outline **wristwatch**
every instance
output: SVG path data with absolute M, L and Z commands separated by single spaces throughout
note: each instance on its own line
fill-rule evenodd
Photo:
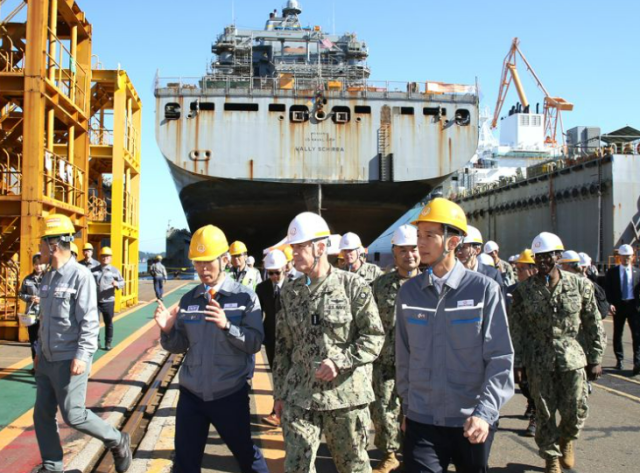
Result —
M 225 331 L 229 331 L 231 327 L 231 323 L 228 319 L 225 325 L 223 330 Z

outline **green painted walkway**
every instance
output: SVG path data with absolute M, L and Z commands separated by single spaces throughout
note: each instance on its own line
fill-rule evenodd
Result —
M 32 363 L 24 368 L 0 379 L 0 427 L 0 431 L 34 406 L 36 390 L 34 377 L 31 373 Z M 153 319 L 153 315 L 157 305 L 153 303 L 133 311 L 114 323 L 114 332 L 113 347 L 117 346 L 123 340 Z M 196 284 L 187 284 L 164 297 L 164 303 L 167 307 L 177 302 L 187 292 L 193 288 Z M 98 349 L 93 359 L 94 363 L 108 352 Z M 100 346 L 104 343 L 104 327 L 102 327 L 99 334 Z

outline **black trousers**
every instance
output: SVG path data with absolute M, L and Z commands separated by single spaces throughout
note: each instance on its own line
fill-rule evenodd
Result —
M 38 340 L 39 322 L 40 321 L 36 321 L 32 326 L 27 327 L 30 345 L 31 350 L 32 360 L 35 359 L 36 352 L 35 349 L 35 345 Z
M 208 436 L 209 428 L 212 424 L 233 455 L 240 467 L 241 473 L 268 473 L 268 468 L 261 452 L 251 439 L 250 420 L 249 388 L 247 384 L 238 391 L 219 400 L 209 401 L 204 401 L 189 391 L 181 387 L 176 413 L 175 454 L 174 472 L 185 473 L 200 473 Z
M 274 368 L 275 350 L 275 341 L 269 340 L 264 342 L 265 350 L 267 357 L 268 364 L 272 372 Z
M 616 312 L 614 316 L 614 332 L 613 339 L 615 356 L 618 361 L 624 360 L 624 353 L 622 340 L 625 323 L 628 323 L 631 331 L 634 356 L 634 367 L 640 367 L 640 314 L 635 307 L 635 301 L 622 301 L 616 308 Z
M 103 318 L 105 326 L 105 340 L 106 344 L 111 344 L 113 337 L 113 322 L 115 301 L 109 302 L 98 302 L 98 309 Z
M 449 464 L 454 463 L 457 473 L 485 473 L 489 471 L 488 462 L 491 446 L 494 438 L 496 427 L 490 427 L 488 438 L 483 444 L 472 444 L 464 437 L 462 427 L 442 427 L 420 423 L 407 419 L 403 454 L 406 473 L 442 473 L 447 471 Z
M 163 289 L 164 279 L 162 278 L 154 278 L 153 281 L 154 288 L 155 294 L 157 299 L 162 299 L 163 297 Z

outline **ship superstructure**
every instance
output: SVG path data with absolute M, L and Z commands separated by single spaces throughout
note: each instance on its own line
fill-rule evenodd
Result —
M 353 34 L 328 35 L 319 27 L 302 27 L 299 18 L 301 9 L 297 1 L 289 1 L 280 14 L 272 11 L 263 30 L 245 30 L 229 25 L 212 46 L 215 57 L 206 75 L 198 79 L 170 78 L 157 80 L 157 142 L 170 167 L 191 229 L 214 222 L 239 239 L 256 242 L 256 250 L 283 237 L 288 223 L 297 212 L 308 210 L 321 212 L 335 232 L 356 231 L 368 242 L 472 157 L 477 146 L 478 126 L 478 99 L 476 87 L 427 82 L 390 83 L 370 80 L 367 45 Z

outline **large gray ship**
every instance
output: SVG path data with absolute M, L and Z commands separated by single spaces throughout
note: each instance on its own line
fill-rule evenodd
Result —
M 340 35 L 327 34 L 319 27 L 303 27 L 299 18 L 302 11 L 297 1 L 289 0 L 281 12 L 271 12 L 263 30 L 245 30 L 229 25 L 211 47 L 215 56 L 205 76 L 196 78 L 158 78 L 156 86 L 156 138 L 174 179 L 191 230 L 211 222 L 221 227 L 234 239 L 244 240 L 255 253 L 285 236 L 288 223 L 296 213 L 307 210 L 321 212 L 336 234 L 355 230 L 367 244 L 453 172 L 467 163 L 476 150 L 478 135 L 478 100 L 477 87 L 424 81 L 401 83 L 372 81 L 367 63 L 368 47 L 352 33 Z

